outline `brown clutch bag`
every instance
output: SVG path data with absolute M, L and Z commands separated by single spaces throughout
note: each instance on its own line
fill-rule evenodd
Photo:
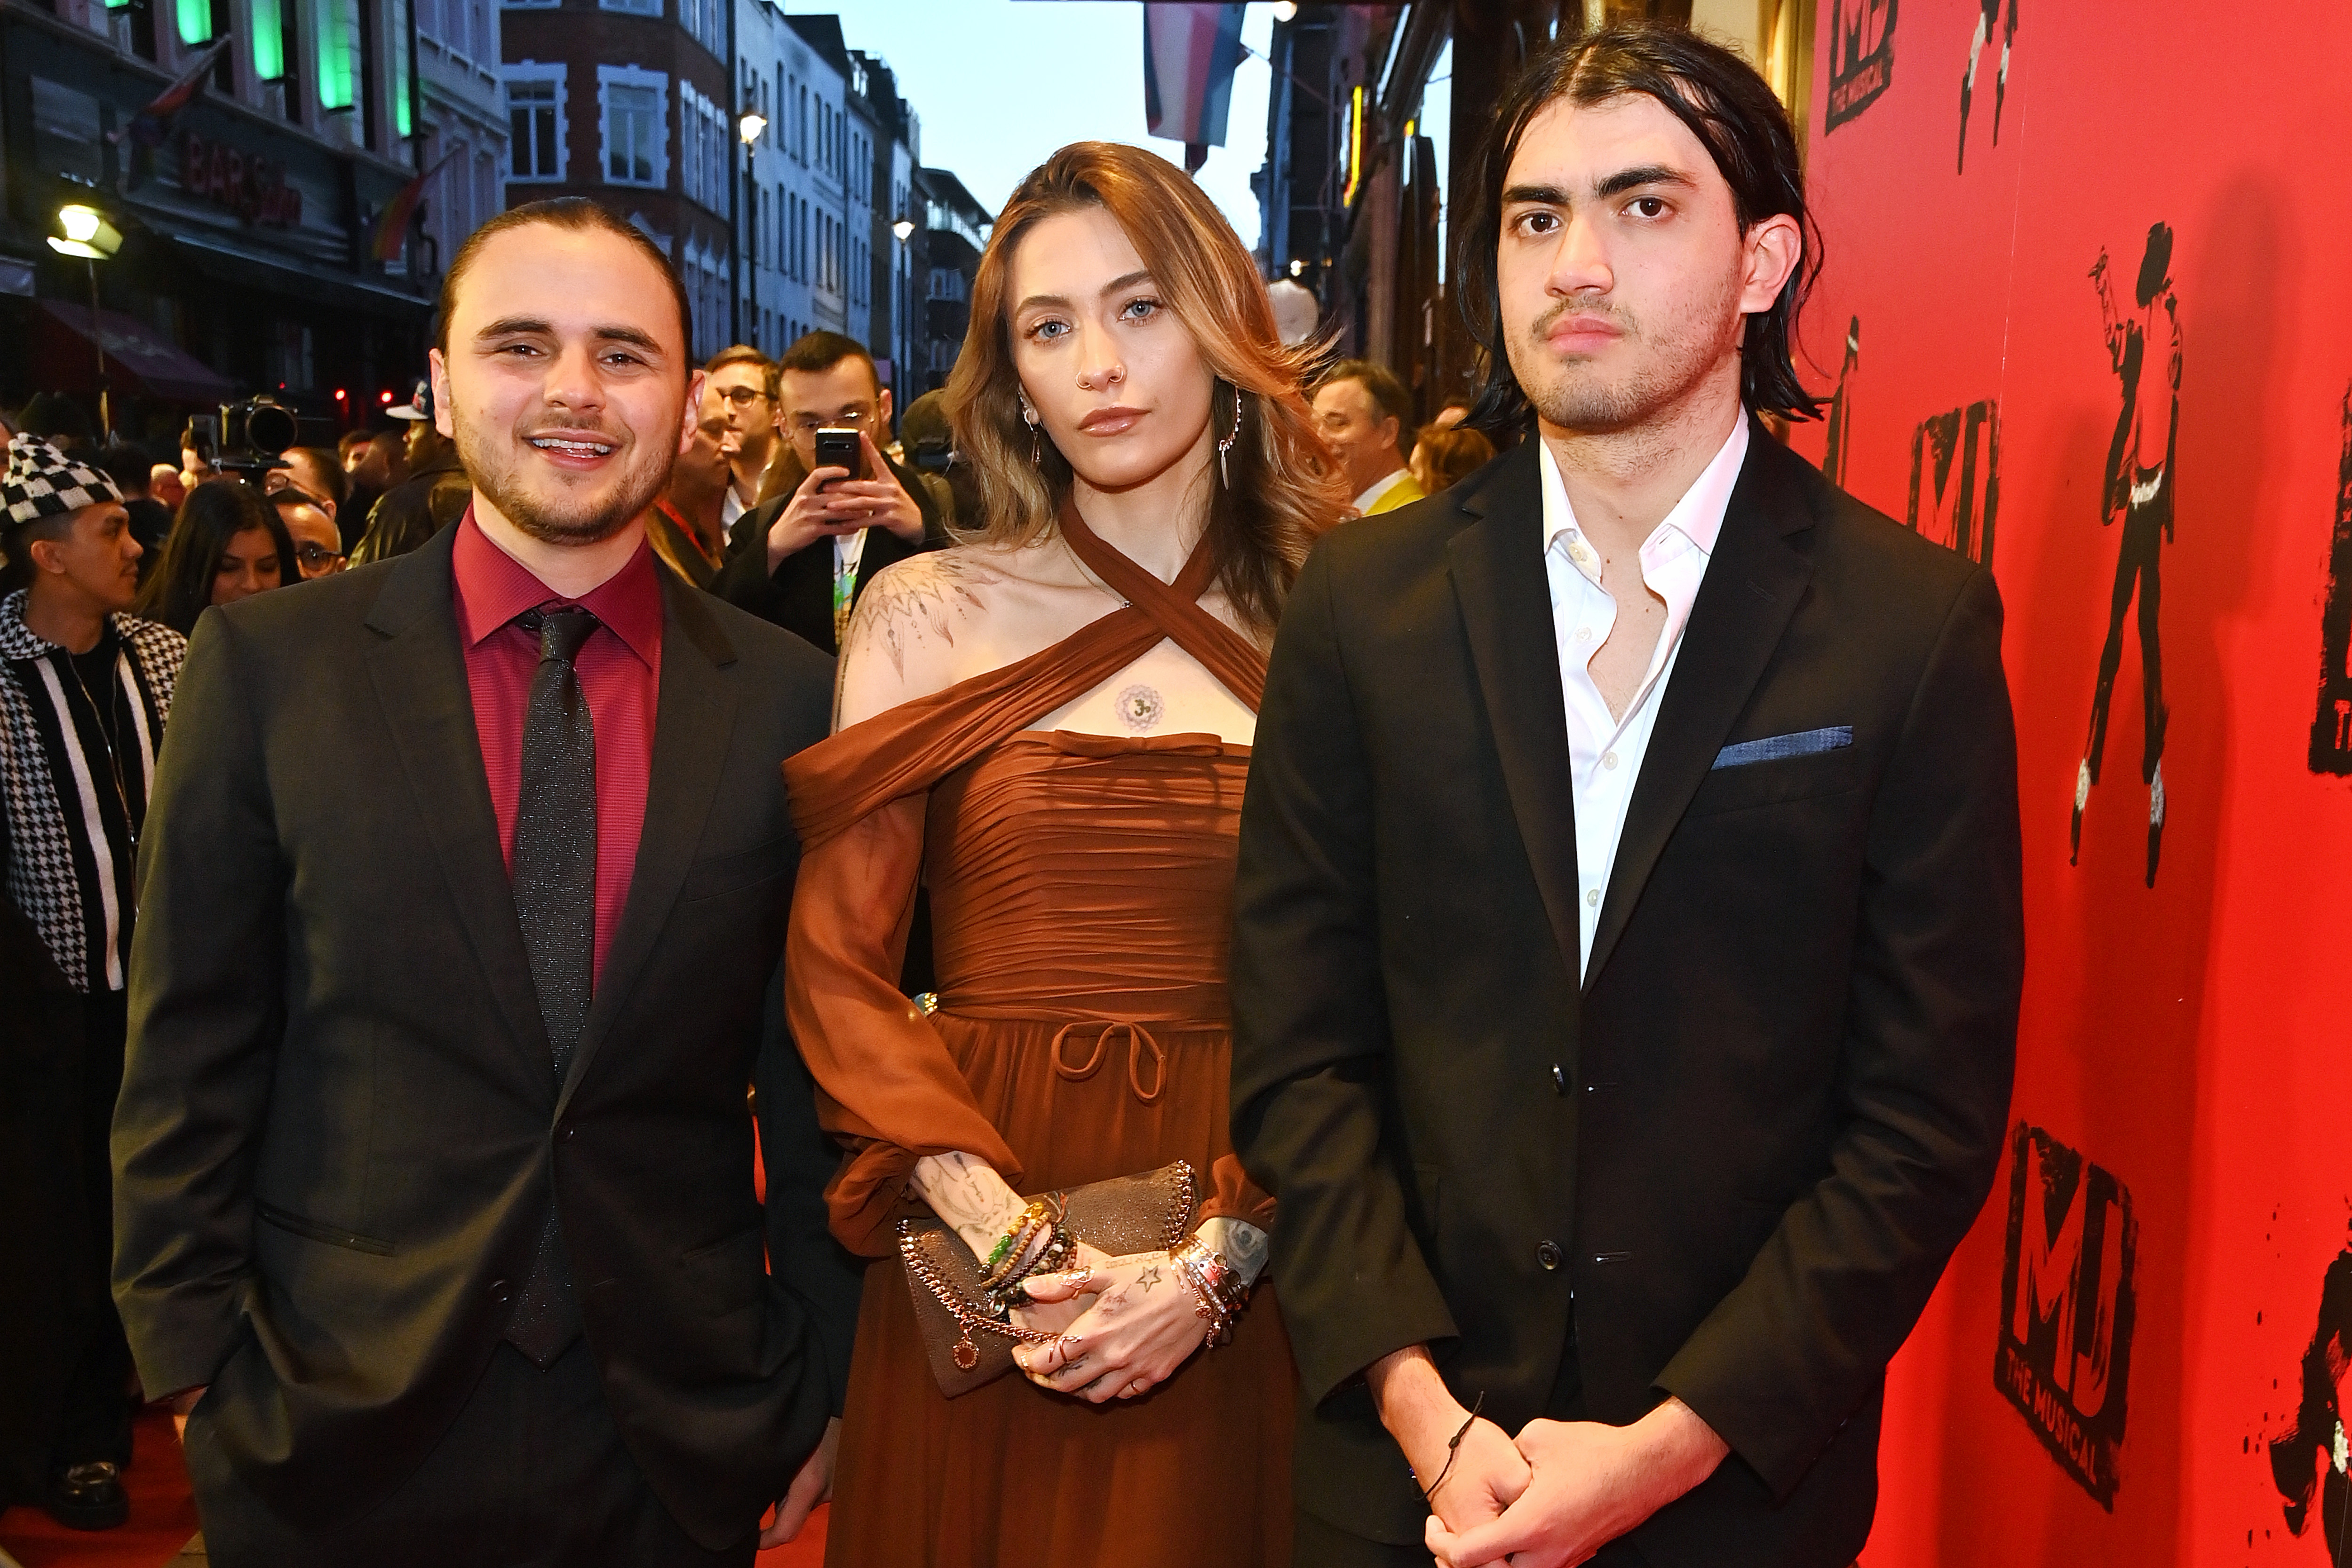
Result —
M 926 1217 L 899 1221 L 898 1244 L 919 1330 L 932 1370 L 945 1396 L 950 1399 L 987 1384 L 1012 1368 L 1013 1343 L 1047 1343 L 1056 1336 L 1034 1333 L 996 1319 L 981 1303 L 983 1270 L 971 1249 L 942 1220 Z M 1064 1228 L 1076 1239 L 1112 1257 L 1176 1248 L 1191 1231 L 1195 1204 L 1195 1175 L 1188 1162 L 1180 1161 L 1160 1169 L 1049 1195 L 1065 1204 Z

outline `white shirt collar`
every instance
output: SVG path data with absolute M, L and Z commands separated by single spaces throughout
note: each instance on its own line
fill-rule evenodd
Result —
M 1709 559 L 1717 541 L 1729 500 L 1745 459 L 1749 441 L 1748 420 L 1744 412 L 1722 447 L 1643 545 L 1643 564 L 1670 532 L 1677 534 Z M 1570 539 L 1571 559 L 1585 537 L 1575 518 L 1558 465 L 1549 446 L 1538 435 L 1534 437 L 1539 452 L 1545 549 L 1548 554 L 1564 535 Z M 1598 582 L 1598 565 L 1587 559 L 1575 561 L 1580 570 Z
M 1411 477 L 1409 468 L 1400 467 L 1376 482 L 1355 498 L 1353 506 L 1358 512 L 1367 512 L 1396 486 Z

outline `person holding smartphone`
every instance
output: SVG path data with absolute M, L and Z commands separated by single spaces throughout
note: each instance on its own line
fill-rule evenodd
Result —
M 722 598 L 835 654 L 856 597 L 877 573 L 891 564 L 945 543 L 944 531 L 926 487 L 880 451 L 890 427 L 891 401 L 866 349 L 845 335 L 820 330 L 803 335 L 780 361 L 778 421 L 786 446 L 771 468 L 761 503 L 737 520 L 730 538 L 728 560 L 713 588 Z

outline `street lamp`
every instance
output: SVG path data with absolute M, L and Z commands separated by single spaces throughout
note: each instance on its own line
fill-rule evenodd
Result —
M 750 312 L 749 335 L 754 346 L 760 346 L 760 319 L 757 302 L 757 275 L 760 259 L 757 243 L 759 196 L 755 172 L 756 141 L 769 125 L 766 118 L 754 109 L 746 111 L 738 119 L 739 136 L 746 150 L 747 237 L 751 240 L 751 252 L 749 308 Z
M 1296 17 L 1297 7 L 1294 0 L 1277 0 L 1271 9 L 1275 20 L 1286 22 Z
M 898 240 L 903 244 L 908 240 L 916 226 L 914 221 L 909 217 L 902 215 L 891 224 L 892 232 Z
M 97 208 L 82 204 L 69 204 L 59 208 L 58 224 L 62 235 L 47 236 L 47 244 L 59 254 L 84 259 L 89 273 L 91 298 L 90 339 L 98 354 L 99 400 L 103 436 L 109 442 L 112 441 L 105 353 L 100 320 L 100 294 L 95 265 L 98 260 L 112 258 L 121 246 L 122 235 Z

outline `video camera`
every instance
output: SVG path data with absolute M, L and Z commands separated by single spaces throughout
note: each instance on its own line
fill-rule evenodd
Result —
M 191 420 L 197 454 L 210 467 L 247 478 L 286 465 L 281 455 L 299 443 L 299 419 L 293 411 L 265 395 L 222 406 L 217 416 L 199 415 Z

